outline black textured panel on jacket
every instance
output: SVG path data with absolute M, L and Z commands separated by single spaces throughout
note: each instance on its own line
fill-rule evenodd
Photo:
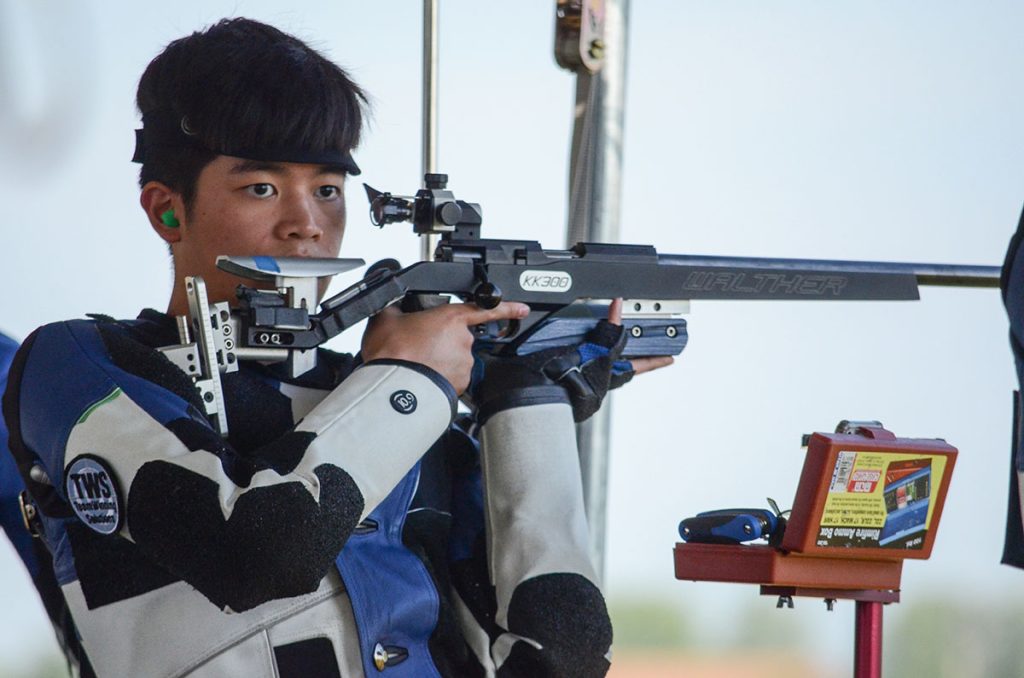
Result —
M 602 594 L 594 584 L 577 573 L 553 573 L 529 579 L 517 585 L 509 604 L 508 627 L 511 632 L 536 640 L 544 649 L 538 650 L 524 642 L 517 642 L 497 675 L 501 678 L 533 676 L 558 676 L 566 678 L 589 678 L 605 675 L 609 667 L 606 655 L 612 643 L 612 630 Z
M 261 461 L 277 472 L 283 474 L 291 473 L 298 466 L 310 444 L 316 439 L 317 435 L 309 431 L 291 431 L 257 450 L 256 454 Z
M 228 442 L 242 454 L 248 456 L 268 441 L 275 440 L 293 428 L 294 422 L 290 399 L 273 386 L 262 379 L 255 372 L 243 368 L 236 372 L 223 375 L 222 382 L 229 429 Z
M 113 535 L 101 535 L 80 522 L 68 521 L 67 532 L 74 556 L 75 566 L 87 607 L 92 609 L 138 596 L 178 581 L 178 577 L 159 567 L 143 554 L 136 545 L 126 539 Z
M 230 517 L 225 521 L 219 502 L 217 482 L 164 460 L 144 463 L 132 481 L 127 510 L 130 530 L 138 545 L 159 564 L 179 576 L 219 606 L 241 612 L 273 599 L 290 597 L 315 591 L 358 521 L 363 508 L 363 497 L 351 477 L 338 467 L 321 465 L 314 471 L 320 481 L 319 504 L 299 481 L 248 489 L 239 496 Z
M 309 446 L 317 437 L 315 433 L 291 431 L 282 435 L 266 445 L 248 454 L 242 454 L 226 444 L 220 436 L 206 425 L 192 420 L 183 418 L 169 422 L 166 427 L 191 451 L 206 450 L 217 455 L 227 476 L 239 487 L 248 487 L 254 474 L 260 470 L 271 469 L 280 474 L 291 473 L 302 459 Z

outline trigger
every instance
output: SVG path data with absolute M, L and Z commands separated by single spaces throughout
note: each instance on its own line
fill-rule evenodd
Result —
M 489 321 L 484 323 L 478 324 L 472 327 L 472 332 L 476 338 L 488 340 L 495 339 L 501 336 L 500 333 L 501 332 L 500 321 Z
M 518 332 L 520 325 L 518 319 L 503 319 L 480 324 L 474 327 L 474 334 L 477 338 L 488 339 L 504 339 L 513 336 Z

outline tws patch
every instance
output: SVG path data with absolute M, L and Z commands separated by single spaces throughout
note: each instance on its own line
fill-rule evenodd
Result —
M 393 393 L 390 397 L 390 401 L 393 408 L 401 414 L 410 414 L 414 412 L 417 406 L 417 400 L 414 394 L 406 390 L 400 390 Z
M 107 535 L 116 533 L 121 527 L 123 505 L 115 475 L 103 460 L 91 455 L 82 455 L 75 458 L 67 467 L 65 473 L 65 488 L 67 499 L 73 510 L 84 525 L 101 534 Z

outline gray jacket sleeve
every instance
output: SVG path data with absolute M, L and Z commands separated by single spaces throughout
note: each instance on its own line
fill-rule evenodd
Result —
M 487 549 L 489 572 L 497 600 L 495 622 L 504 632 L 492 643 L 491 656 L 497 676 L 600 676 L 606 673 L 612 637 L 611 625 L 592 563 L 572 409 L 564 402 L 511 408 L 491 416 L 481 428 Z

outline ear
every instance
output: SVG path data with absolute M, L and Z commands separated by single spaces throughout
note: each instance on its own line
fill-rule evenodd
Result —
M 168 244 L 180 242 L 182 228 L 185 224 L 185 210 L 183 201 L 179 194 L 163 183 L 156 181 L 150 181 L 143 186 L 140 196 L 140 204 L 145 212 L 154 231 Z M 161 216 L 170 209 L 179 223 L 178 227 L 167 226 L 163 221 Z

